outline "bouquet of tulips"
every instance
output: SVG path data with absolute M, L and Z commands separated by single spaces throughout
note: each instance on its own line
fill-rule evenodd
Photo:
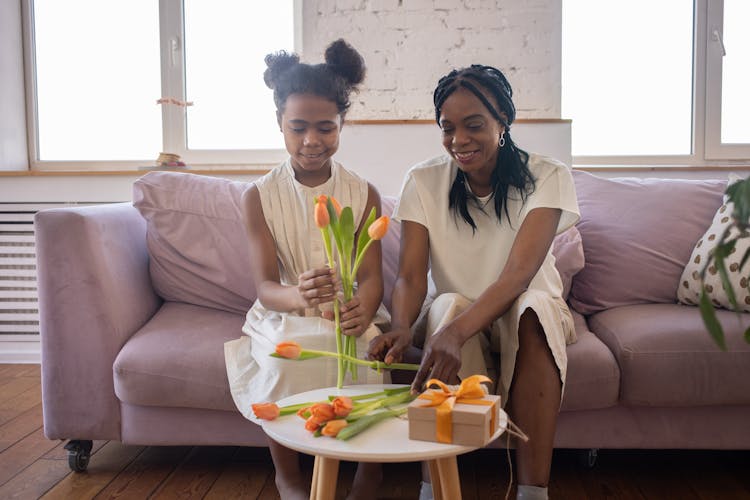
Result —
M 402 415 L 407 411 L 407 404 L 417 396 L 410 394 L 409 387 L 405 386 L 357 396 L 328 396 L 328 401 L 310 402 L 280 407 L 274 403 L 253 404 L 252 409 L 257 418 L 268 420 L 273 420 L 281 416 L 295 414 L 305 420 L 305 428 L 316 436 L 325 436 L 334 437 L 341 440 L 347 440 L 379 422 L 385 419 Z
M 331 268 L 335 268 L 332 240 L 335 244 L 344 302 L 350 301 L 353 296 L 357 272 L 363 260 L 363 256 L 373 241 L 381 240 L 388 230 L 389 216 L 382 216 L 376 219 L 376 210 L 372 208 L 356 241 L 355 236 L 356 229 L 352 207 L 342 208 L 335 198 L 320 195 L 315 200 L 314 218 L 323 238 L 328 263 Z M 337 387 L 341 389 L 346 372 L 350 371 L 353 382 L 357 380 L 356 366 L 351 360 L 357 358 L 356 345 L 356 338 L 342 335 L 339 302 L 334 300 L 334 314 L 336 342 L 338 356 L 338 368 Z

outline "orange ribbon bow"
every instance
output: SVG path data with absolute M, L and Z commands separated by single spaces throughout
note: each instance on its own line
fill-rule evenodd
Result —
M 474 375 L 462 381 L 458 389 L 454 391 L 439 379 L 429 379 L 426 385 L 428 389 L 433 385 L 439 386 L 441 390 L 429 390 L 420 395 L 418 399 L 426 399 L 431 401 L 423 407 L 436 407 L 436 431 L 438 442 L 447 443 L 452 443 L 452 410 L 456 403 L 483 405 L 491 405 L 490 435 L 494 434 L 496 427 L 496 413 L 495 402 L 484 400 L 485 392 L 481 386 L 481 382 L 492 382 L 488 377 L 481 375 Z

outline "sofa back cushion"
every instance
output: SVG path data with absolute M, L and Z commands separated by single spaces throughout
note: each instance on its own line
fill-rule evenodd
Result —
M 680 277 L 696 242 L 710 224 L 714 213 L 721 204 L 726 182 L 718 180 L 639 179 L 633 178 L 604 179 L 582 171 L 573 170 L 573 174 L 582 218 L 577 225 L 582 237 L 586 266 L 573 279 L 569 303 L 581 313 L 588 314 L 619 306 L 643 303 L 674 303 Z
M 256 298 L 256 292 L 248 264 L 249 252 L 247 237 L 240 211 L 240 199 L 248 183 L 178 172 L 151 172 L 135 181 L 133 191 L 134 205 L 147 221 L 147 244 L 150 256 L 150 273 L 155 290 L 164 300 L 181 302 L 244 314 Z

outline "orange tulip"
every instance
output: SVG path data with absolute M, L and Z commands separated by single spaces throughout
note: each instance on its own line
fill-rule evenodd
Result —
M 278 406 L 274 403 L 259 403 L 257 404 L 252 404 L 251 406 L 254 413 L 256 417 L 265 420 L 273 420 L 279 416 L 280 410 Z
M 277 344 L 275 352 L 280 356 L 289 359 L 298 359 L 301 353 L 301 347 L 298 343 L 291 341 L 285 341 Z
M 325 205 L 327 201 L 327 196 L 325 195 L 320 195 L 314 198 L 314 200 L 315 203 L 322 203 Z
M 331 402 L 334 412 L 337 417 L 345 417 L 352 411 L 353 405 L 351 398 L 344 396 L 337 397 Z
M 322 423 L 318 421 L 313 417 L 311 415 L 311 417 L 307 419 L 305 425 L 305 429 L 311 432 L 313 432 L 317 431 L 321 424 Z
M 336 419 L 328 422 L 326 424 L 321 430 L 321 434 L 325 436 L 336 437 L 340 430 L 349 425 L 345 419 Z
M 377 219 L 369 226 L 368 230 L 368 234 L 372 240 L 379 240 L 383 238 L 387 232 L 390 219 L 388 216 L 384 215 Z
M 315 419 L 321 424 L 327 421 L 332 419 L 336 416 L 335 413 L 334 408 L 331 404 L 325 403 L 316 403 L 310 407 L 311 418 Z
M 327 227 L 330 223 L 330 219 L 328 211 L 325 202 L 318 201 L 315 206 L 314 213 L 314 217 L 315 223 L 318 228 L 323 229 Z
M 342 211 L 342 208 L 339 202 L 332 196 L 331 195 L 330 199 L 333 205 L 337 215 L 340 216 Z
M 296 414 L 300 417 L 304 419 L 308 419 L 311 415 L 310 410 L 310 406 L 299 409 Z

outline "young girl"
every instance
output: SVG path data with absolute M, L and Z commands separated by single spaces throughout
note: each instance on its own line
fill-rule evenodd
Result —
M 225 354 L 229 383 L 236 406 L 249 419 L 256 420 L 250 408 L 253 403 L 274 402 L 287 396 L 313 389 L 337 385 L 337 365 L 335 360 L 319 358 L 297 362 L 270 357 L 279 341 L 296 341 L 305 349 L 336 351 L 334 324 L 321 310 L 328 310 L 340 287 L 334 271 L 328 267 L 322 238 L 313 217 L 314 199 L 320 195 L 333 196 L 344 206 L 352 206 L 356 225 L 359 229 L 373 206 L 380 212 L 380 196 L 373 186 L 332 159 L 337 150 L 345 114 L 350 105 L 349 95 L 364 78 L 365 68 L 361 55 L 341 39 L 327 47 L 324 64 L 301 64 L 297 55 L 280 52 L 266 56 L 265 82 L 274 92 L 278 123 L 290 157 L 250 187 L 243 195 L 242 207 L 250 242 L 249 262 L 259 298 L 249 311 L 243 331 L 247 336 L 225 344 Z M 380 244 L 376 241 L 367 252 L 357 275 L 358 286 L 355 298 L 341 306 L 341 322 L 343 334 L 357 337 L 358 351 L 365 352 L 369 341 L 381 333 L 373 323 L 388 319 L 381 305 L 383 291 Z M 309 498 L 309 485 L 305 485 L 300 471 L 297 453 L 268 440 L 276 471 L 276 484 L 282 499 Z M 380 479 L 379 464 L 360 464 L 351 493 L 358 498 L 373 497 Z M 361 383 L 382 383 L 382 376 L 371 370 L 362 369 L 358 372 Z
M 474 65 L 443 76 L 434 93 L 435 117 L 442 131 L 442 143 L 448 154 L 413 167 L 408 174 L 393 218 L 403 221 L 399 272 L 392 299 L 393 329 L 372 342 L 369 355 L 389 362 L 397 361 L 413 339 L 410 328 L 424 311 L 426 341 L 422 363 L 411 388 L 417 391 L 430 376 L 451 383 L 474 373 L 484 374 L 496 381 L 503 404 L 509 403 L 510 415 L 531 440 L 517 443 L 518 498 L 546 498 L 555 428 L 566 371 L 566 344 L 575 341 L 572 317 L 562 297 L 562 285 L 550 248 L 554 236 L 577 222 L 579 213 L 571 174 L 563 163 L 522 151 L 512 141 L 509 129 L 515 117 L 511 86 L 501 72 L 494 67 Z M 429 268 L 436 294 L 425 302 Z

